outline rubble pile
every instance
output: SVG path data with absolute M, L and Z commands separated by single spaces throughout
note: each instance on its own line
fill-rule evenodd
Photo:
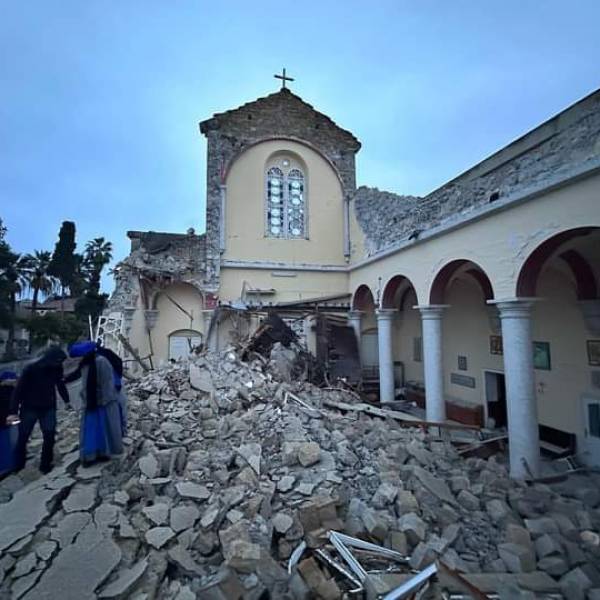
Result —
M 543 597 L 600 598 L 600 475 L 573 475 L 566 481 L 552 484 L 511 482 L 503 455 L 464 459 L 449 440 L 398 421 L 334 408 L 353 401 L 352 395 L 342 390 L 321 389 L 292 375 L 294 355 L 275 343 L 269 360 L 258 356 L 245 363 L 235 351 L 204 355 L 148 373 L 128 386 L 130 429 L 123 458 L 84 469 L 79 465 L 75 446 L 52 473 L 26 484 L 15 475 L 0 483 L 0 598 L 80 600 L 90 598 L 257 600 L 261 598 L 378 598 L 438 560 L 450 570 L 460 572 L 477 589 L 514 598 Z M 387 555 L 358 548 L 350 550 L 367 574 L 361 579 L 350 567 L 335 543 L 359 539 L 390 550 Z M 452 590 L 440 577 L 427 593 L 440 598 L 441 587 Z

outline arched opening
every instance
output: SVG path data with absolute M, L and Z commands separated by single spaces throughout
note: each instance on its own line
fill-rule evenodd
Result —
M 378 389 L 378 376 L 379 358 L 376 315 L 375 316 L 376 303 L 372 292 L 368 285 L 362 284 L 356 290 L 352 299 L 352 310 L 356 312 L 359 316 L 355 322 L 356 332 L 359 345 L 359 349 L 362 371 L 363 386 L 373 390 Z
M 408 400 L 416 402 L 419 407 L 424 408 L 425 404 L 421 320 L 419 312 L 413 308 L 418 304 L 416 292 L 412 282 L 406 277 L 402 275 L 396 275 L 388 281 L 383 290 L 381 305 L 382 309 L 391 309 L 395 311 L 392 330 L 392 343 L 394 382 L 395 389 L 405 388 L 405 395 Z
M 375 304 L 374 297 L 370 289 L 367 285 L 363 284 L 358 287 L 353 296 L 352 303 L 352 310 L 369 311 L 367 310 L 374 311 L 375 309 Z
M 179 330 L 172 332 L 169 336 L 169 360 L 178 360 L 186 358 L 193 354 L 196 351 L 202 348 L 204 342 L 202 333 L 198 331 L 188 329 L 186 330 Z
M 583 227 L 560 232 L 543 241 L 528 256 L 520 269 L 515 291 L 518 297 L 540 299 L 533 306 L 531 317 L 535 390 L 540 438 L 542 449 L 566 448 L 577 452 L 589 465 L 600 465 L 600 227 Z
M 499 320 L 496 307 L 488 305 L 487 301 L 493 299 L 493 286 L 488 276 L 480 266 L 468 259 L 455 259 L 443 266 L 434 278 L 430 291 L 429 301 L 433 305 L 448 305 L 443 312 L 442 327 L 442 354 L 444 395 L 447 418 L 469 424 L 504 428 L 507 424 L 507 408 Z
M 430 304 L 444 304 L 446 301 L 445 295 L 448 288 L 453 279 L 459 278 L 463 276 L 468 276 L 475 280 L 482 291 L 484 302 L 493 298 L 493 289 L 489 278 L 480 266 L 473 262 L 465 259 L 456 259 L 445 265 L 437 274 L 432 284 L 430 292 Z

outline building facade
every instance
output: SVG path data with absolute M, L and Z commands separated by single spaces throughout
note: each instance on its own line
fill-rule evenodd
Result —
M 184 355 L 198 342 L 218 349 L 258 326 L 260 311 L 272 306 L 282 311 L 300 305 L 341 312 L 357 334 L 363 366 L 379 370 L 381 403 L 393 401 L 399 387 L 425 406 L 428 421 L 460 420 L 482 425 L 508 426 L 512 476 L 538 475 L 540 448 L 569 447 L 591 465 L 600 462 L 600 91 L 588 96 L 425 197 L 402 196 L 364 187 L 355 189 L 355 157 L 361 146 L 357 139 L 284 87 L 278 92 L 201 122 L 200 130 L 208 139 L 206 233 L 200 235 L 129 231 L 133 251 L 119 266 L 105 326 L 119 329 L 128 348 L 153 365 Z

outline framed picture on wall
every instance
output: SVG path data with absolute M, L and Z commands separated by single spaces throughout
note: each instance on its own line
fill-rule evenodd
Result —
M 458 358 L 458 370 L 466 371 L 467 369 L 467 357 L 465 356 L 459 355 Z
M 600 366 L 600 340 L 587 340 L 587 346 L 588 364 L 591 366 Z
M 498 335 L 490 335 L 490 354 L 497 355 L 503 355 L 503 345 L 502 336 Z
M 544 370 L 551 370 L 550 345 L 548 342 L 533 341 L 533 361 L 535 369 Z

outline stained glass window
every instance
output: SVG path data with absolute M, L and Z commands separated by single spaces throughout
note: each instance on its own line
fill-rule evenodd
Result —
M 270 237 L 284 237 L 285 233 L 284 224 L 284 174 L 278 167 L 273 167 L 268 170 L 267 177 L 267 230 Z
M 304 175 L 297 169 L 292 169 L 287 176 L 287 232 L 289 237 L 298 238 L 304 237 Z
M 278 167 L 273 166 L 267 170 L 267 180 L 266 233 L 268 237 L 295 239 L 301 239 L 306 237 L 306 217 L 305 184 L 304 174 L 297 168 L 291 168 L 285 171 Z M 289 168 L 290 162 L 285 160 L 280 163 Z

